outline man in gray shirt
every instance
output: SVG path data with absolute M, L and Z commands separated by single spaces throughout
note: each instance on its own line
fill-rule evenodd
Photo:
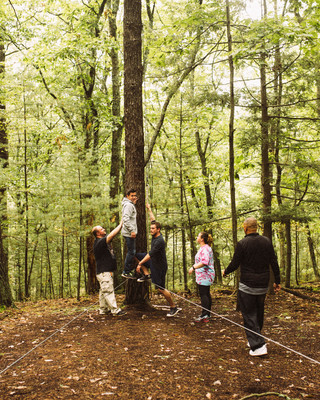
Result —
M 126 278 L 132 279 L 135 277 L 131 271 L 133 267 L 132 265 L 136 252 L 136 236 L 138 231 L 136 218 L 137 214 L 135 205 L 138 199 L 137 197 L 136 190 L 132 188 L 133 189 L 128 190 L 125 196 L 122 201 L 122 218 L 123 224 L 122 228 L 121 233 L 125 240 L 127 248 L 127 256 L 126 254 L 124 269 L 121 275 Z

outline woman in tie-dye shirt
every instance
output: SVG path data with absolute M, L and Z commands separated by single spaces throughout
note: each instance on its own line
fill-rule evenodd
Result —
M 198 322 L 202 321 L 204 322 L 208 322 L 210 315 L 212 300 L 210 292 L 210 287 L 214 280 L 215 276 L 214 264 L 213 257 L 213 253 L 210 245 L 212 242 L 212 237 L 206 232 L 200 232 L 197 238 L 197 242 L 200 244 L 200 248 L 195 257 L 195 264 L 189 269 L 189 274 L 195 272 L 196 278 L 196 283 L 198 284 L 199 292 L 201 300 L 202 312 L 200 316 L 195 320 Z

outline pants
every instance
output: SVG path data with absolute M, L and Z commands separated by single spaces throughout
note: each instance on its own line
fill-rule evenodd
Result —
M 259 348 L 265 344 L 265 340 L 260 336 L 255 335 L 253 332 L 261 333 L 263 325 L 264 319 L 264 305 L 266 294 L 258 295 L 253 295 L 245 293 L 239 290 L 238 293 L 238 298 L 241 312 L 243 317 L 244 327 L 250 329 L 251 331 L 246 330 L 246 334 L 251 350 L 255 350 Z
M 198 287 L 201 300 L 202 311 L 201 316 L 203 317 L 211 314 L 206 310 L 210 310 L 211 312 L 212 300 L 210 292 L 210 286 L 200 285 L 198 283 Z
M 104 272 L 97 275 L 97 279 L 100 285 L 99 296 L 99 303 L 100 307 L 99 314 L 106 314 L 110 310 L 112 314 L 116 314 L 122 310 L 116 306 L 117 305 L 114 290 L 112 272 Z
M 130 272 L 132 268 L 133 260 L 135 256 L 136 252 L 136 239 L 134 238 L 124 236 L 125 242 L 126 240 L 127 252 L 125 260 L 124 271 L 125 272 Z

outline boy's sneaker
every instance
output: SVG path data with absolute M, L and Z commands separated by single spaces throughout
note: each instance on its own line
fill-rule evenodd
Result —
M 144 282 L 150 280 L 151 278 L 150 274 L 146 275 L 144 275 L 136 280 L 138 281 L 136 282 Z
M 123 277 L 127 279 L 136 279 L 135 275 L 134 277 L 134 272 L 128 272 L 124 271 L 121 275 Z
M 208 315 L 204 315 L 206 316 L 200 316 L 196 318 L 195 317 L 195 322 L 209 322 L 210 316 Z
M 175 307 L 171 307 L 169 313 L 168 312 L 167 317 L 172 317 L 176 315 L 181 309 L 182 308 Z
M 266 345 L 264 345 L 259 348 L 254 350 L 250 350 L 249 353 L 252 356 L 262 356 L 267 355 L 268 352 L 267 349 Z
M 118 313 L 114 314 L 112 315 L 114 316 L 118 316 L 116 317 L 120 316 L 123 316 L 127 314 L 127 312 L 123 310 L 120 310 Z

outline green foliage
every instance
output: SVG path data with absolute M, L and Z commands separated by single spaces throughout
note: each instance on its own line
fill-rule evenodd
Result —
M 110 53 L 114 48 L 121 53 L 121 43 L 110 37 L 106 12 L 98 17 L 99 2 L 27 0 L 15 2 L 14 8 L 2 3 L 0 19 L 1 36 L 6 48 L 6 79 L 1 81 L 1 91 L 6 96 L 9 143 L 10 166 L 2 178 L 8 187 L 10 274 L 16 298 L 24 298 L 25 256 L 30 277 L 30 296 L 35 298 L 57 296 L 61 293 L 75 296 L 79 269 L 82 292 L 85 292 L 87 253 L 85 242 L 94 223 L 101 224 L 111 229 L 108 194 L 110 185 L 111 133 L 119 121 L 112 116 L 112 67 Z M 206 2 L 173 0 L 158 2 L 151 22 L 145 13 L 143 43 L 145 75 L 144 81 L 145 153 L 150 148 L 158 123 L 163 119 L 146 171 L 148 199 L 164 227 L 168 242 L 168 258 L 171 265 L 176 265 L 175 276 L 170 276 L 176 287 L 182 287 L 182 231 L 186 233 L 187 264 L 192 262 L 192 246 L 198 229 L 211 229 L 222 267 L 227 266 L 233 251 L 232 245 L 229 176 L 229 123 L 230 107 L 228 50 L 226 32 L 225 4 L 215 1 Z M 301 277 L 312 276 L 304 226 L 308 221 L 318 251 L 320 233 L 318 228 L 319 202 L 319 104 L 316 100 L 319 93 L 319 7 L 315 2 L 292 2 L 282 16 L 274 14 L 271 2 L 269 15 L 262 20 L 249 20 L 243 13 L 243 4 L 231 4 L 233 48 L 232 55 L 235 66 L 235 169 L 237 209 L 239 226 L 247 213 L 261 218 L 261 111 L 260 58 L 264 53 L 267 77 L 272 203 L 271 217 L 274 223 L 279 250 L 278 226 L 289 219 L 301 229 L 299 255 Z M 280 65 L 275 64 L 278 51 L 281 56 Z M 280 83 L 282 100 L 277 104 Z M 122 20 L 117 20 L 120 34 Z M 116 200 L 120 206 L 121 192 Z

